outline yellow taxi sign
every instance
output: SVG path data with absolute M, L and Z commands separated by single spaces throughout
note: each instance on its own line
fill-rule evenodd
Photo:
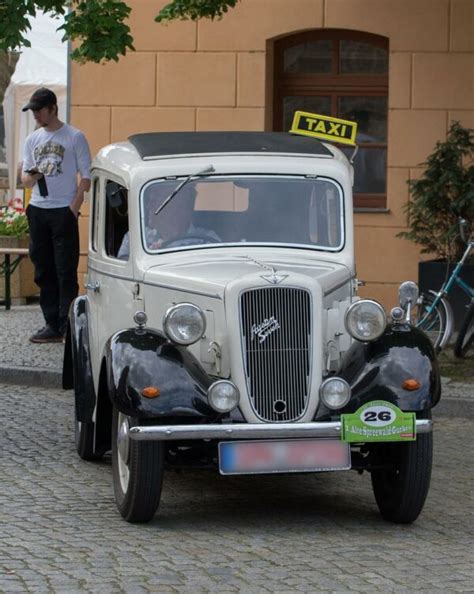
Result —
M 335 142 L 352 145 L 356 145 L 357 122 L 301 111 L 296 111 L 294 117 L 290 133 L 298 134 Z

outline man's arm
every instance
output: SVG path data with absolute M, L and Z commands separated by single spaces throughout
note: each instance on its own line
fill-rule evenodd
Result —
M 35 162 L 30 148 L 30 144 L 29 139 L 27 139 L 24 146 L 23 155 L 23 160 L 21 166 L 21 180 L 23 185 L 28 188 L 32 188 L 43 175 L 39 173 L 32 174 L 27 172 L 31 170 L 36 170 Z
M 32 188 L 37 182 L 37 181 L 43 177 L 43 174 L 39 173 L 31 174 L 32 173 L 27 173 L 24 171 L 22 171 L 21 178 L 22 183 L 25 187 L 30 188 Z
M 91 159 L 90 150 L 86 138 L 82 132 L 78 132 L 74 140 L 74 147 L 78 169 L 81 180 L 78 186 L 75 196 L 70 205 L 73 214 L 77 217 L 81 206 L 84 200 L 84 193 L 89 191 L 91 185 L 90 174 Z
M 84 193 L 89 191 L 91 184 L 91 180 L 86 178 L 82 178 L 80 182 L 77 189 L 75 196 L 70 204 L 70 208 L 73 213 L 77 218 L 80 208 L 84 200 Z

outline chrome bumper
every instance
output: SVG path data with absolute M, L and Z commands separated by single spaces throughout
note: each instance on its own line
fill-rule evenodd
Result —
M 341 422 L 285 423 L 240 424 L 188 425 L 140 426 L 130 427 L 129 432 L 130 439 L 141 441 L 168 440 L 225 439 L 252 439 L 295 438 L 341 438 Z M 432 432 L 433 421 L 424 420 L 416 420 L 416 430 L 417 434 Z

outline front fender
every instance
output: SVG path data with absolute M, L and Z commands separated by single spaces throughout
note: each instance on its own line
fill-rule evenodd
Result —
M 217 414 L 207 403 L 207 389 L 213 381 L 204 371 L 199 363 L 186 348 L 170 344 L 164 335 L 156 331 L 148 329 L 143 332 L 128 328 L 113 335 L 106 344 L 105 351 L 108 378 L 109 396 L 113 404 L 123 413 L 129 416 L 141 418 L 174 417 L 185 417 L 209 420 L 215 419 Z M 159 397 L 149 398 L 142 395 L 142 389 L 151 386 L 159 388 Z
M 87 296 L 80 296 L 74 300 L 70 307 L 69 322 L 66 336 L 63 369 L 63 389 L 69 389 L 74 388 L 77 420 L 81 422 L 92 422 L 96 401 L 96 397 L 94 388 L 90 355 L 87 313 Z
M 374 400 L 385 400 L 394 404 L 404 411 L 419 411 L 431 409 L 438 403 L 441 395 L 441 387 L 439 369 L 433 346 L 424 333 L 408 325 L 389 327 L 379 340 L 369 343 L 355 342 L 345 356 L 340 374 L 351 385 L 352 393 L 351 400 L 342 412 L 353 412 L 367 402 Z M 409 391 L 401 386 L 406 379 L 415 379 L 421 384 L 417 390 Z

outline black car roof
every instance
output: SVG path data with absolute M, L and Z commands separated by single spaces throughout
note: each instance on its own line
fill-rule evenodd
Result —
M 307 154 L 321 156 L 332 156 L 331 152 L 319 141 L 315 139 L 282 132 L 156 132 L 136 134 L 129 137 L 130 143 L 135 147 L 141 158 L 145 160 L 167 156 L 176 155 L 229 153 L 288 153 Z

